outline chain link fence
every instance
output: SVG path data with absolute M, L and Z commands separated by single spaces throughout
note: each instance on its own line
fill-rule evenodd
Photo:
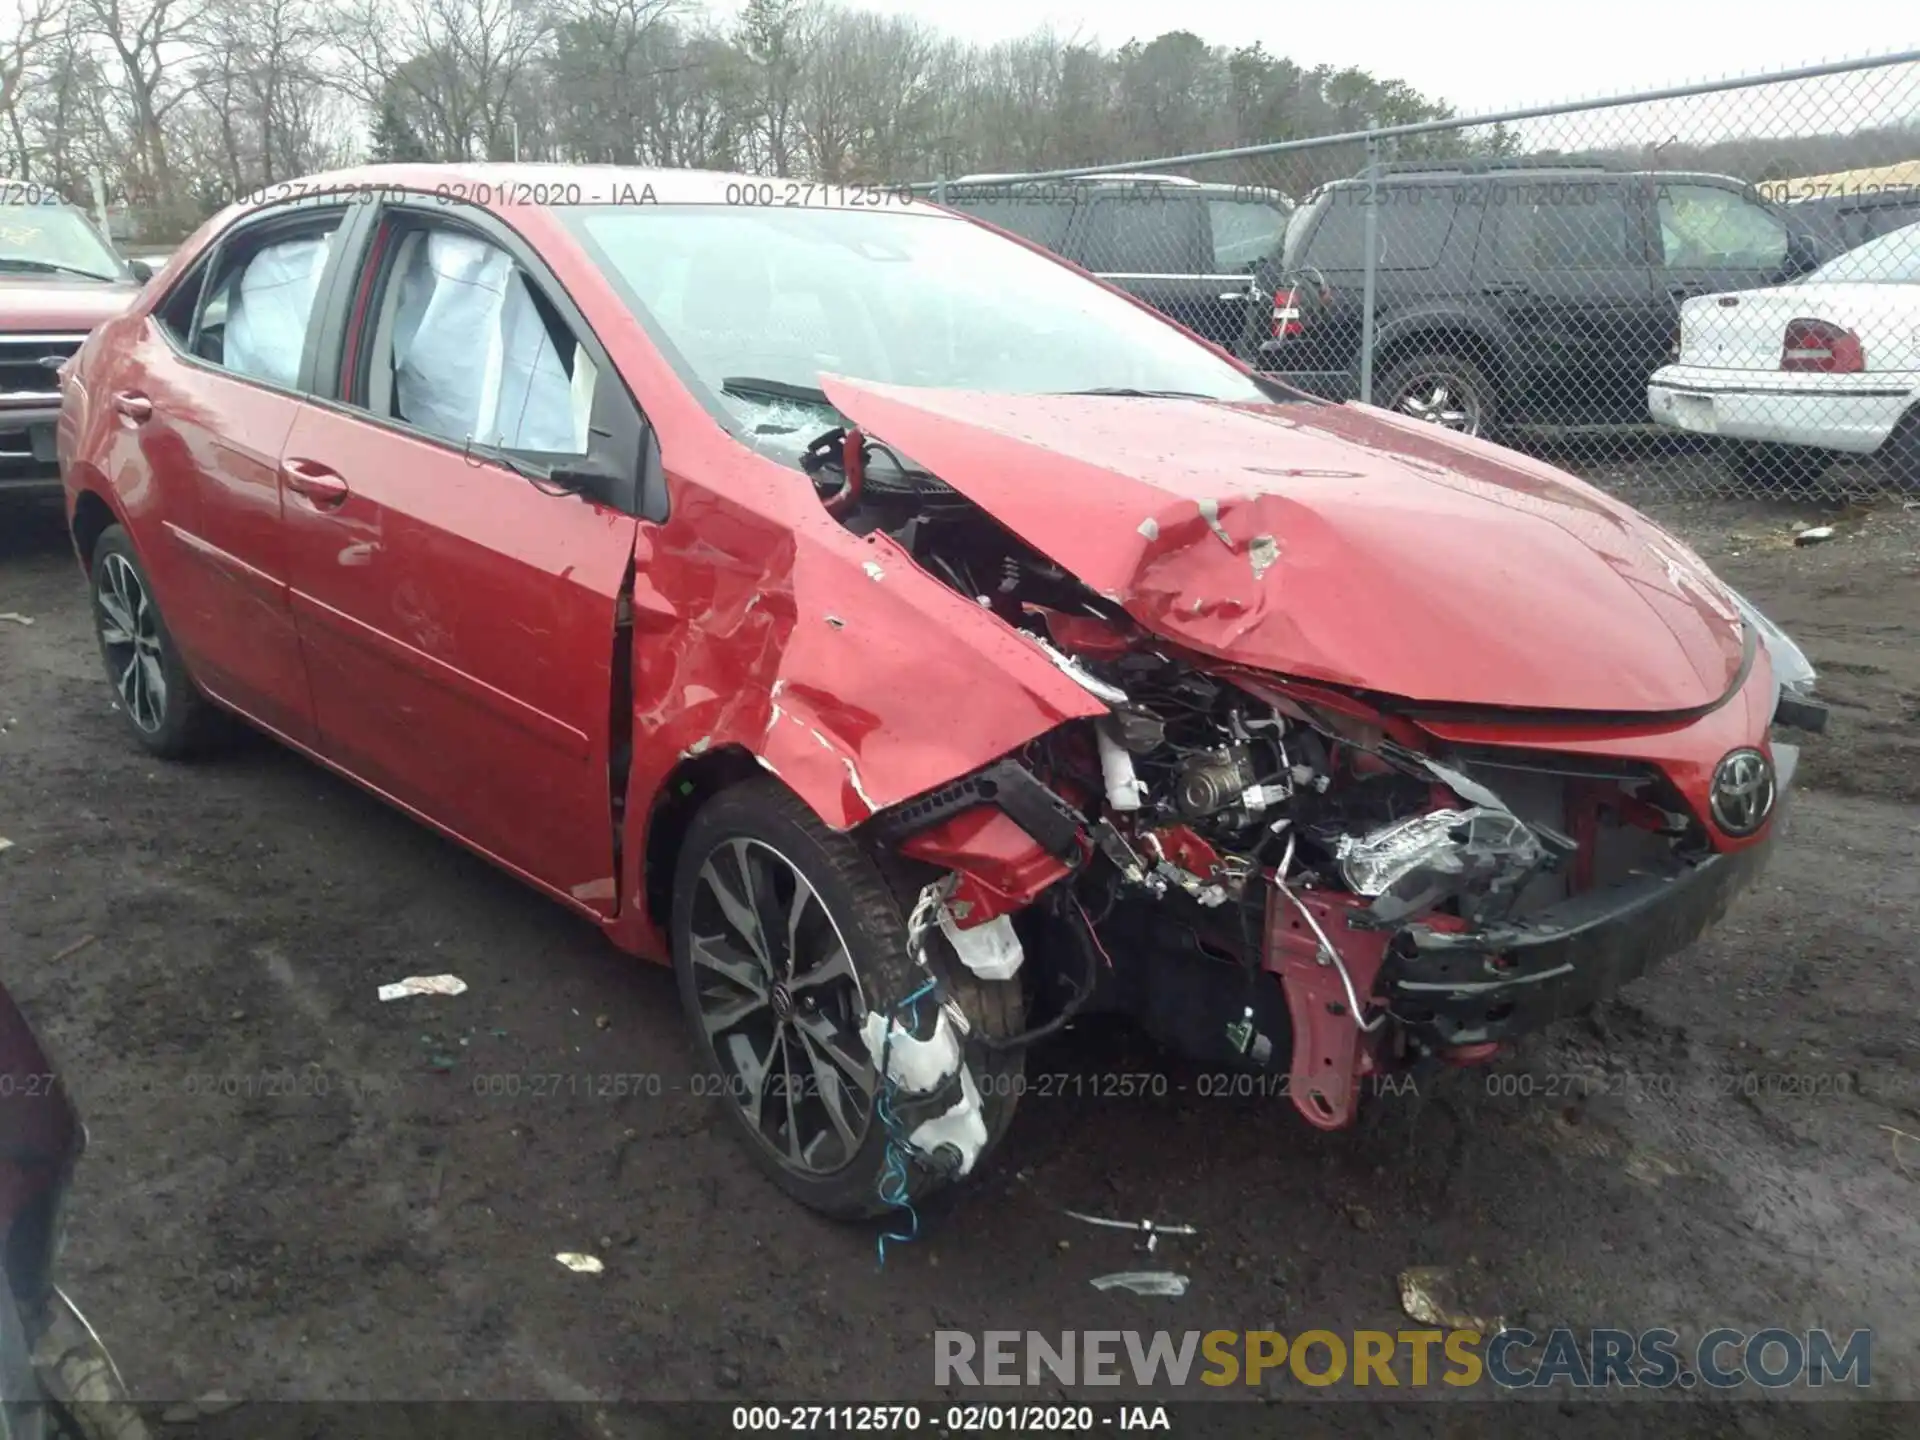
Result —
M 1258 368 L 1323 397 L 1361 400 L 1543 454 L 1616 488 L 1659 498 L 1808 495 L 1836 498 L 1920 483 L 1920 51 L 1587 102 L 1071 171 L 947 178 L 923 187 L 945 202 L 1026 236 L 1122 286 Z

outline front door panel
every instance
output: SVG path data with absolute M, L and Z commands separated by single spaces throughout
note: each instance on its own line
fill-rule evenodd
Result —
M 297 417 L 283 456 L 293 605 L 312 683 L 322 751 L 328 758 L 537 881 L 605 914 L 614 910 L 614 871 L 608 756 L 616 607 L 634 548 L 636 520 L 572 496 L 551 496 L 503 467 L 317 403 Z

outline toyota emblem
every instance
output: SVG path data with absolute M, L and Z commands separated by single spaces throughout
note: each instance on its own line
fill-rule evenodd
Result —
M 1742 748 L 1728 753 L 1717 766 L 1711 785 L 1710 804 L 1714 820 L 1731 837 L 1744 837 L 1753 834 L 1763 825 L 1773 808 L 1777 793 L 1772 762 L 1758 749 Z

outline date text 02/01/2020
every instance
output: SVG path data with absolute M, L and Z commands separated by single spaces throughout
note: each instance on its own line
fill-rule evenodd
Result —
M 938 1433 L 943 1435 L 990 1434 L 1081 1433 L 1099 1431 L 1171 1431 L 1172 1425 L 1165 1405 L 956 1405 L 932 1412 L 913 1405 L 735 1405 L 731 1415 L 731 1430 L 740 1433 L 823 1434 L 843 1433 L 884 1434 Z

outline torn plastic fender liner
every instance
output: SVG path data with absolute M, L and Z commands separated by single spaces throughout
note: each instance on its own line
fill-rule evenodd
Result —
M 967 1175 L 985 1147 L 987 1138 L 981 1097 L 964 1059 L 962 1043 L 944 1006 L 937 1011 L 933 1034 L 924 1040 L 915 1036 L 897 1019 L 869 1012 L 862 1028 L 862 1039 L 875 1067 L 895 1089 L 892 1108 L 911 1126 L 906 1146 L 927 1159 L 936 1159 L 944 1147 L 957 1156 L 957 1174 Z

